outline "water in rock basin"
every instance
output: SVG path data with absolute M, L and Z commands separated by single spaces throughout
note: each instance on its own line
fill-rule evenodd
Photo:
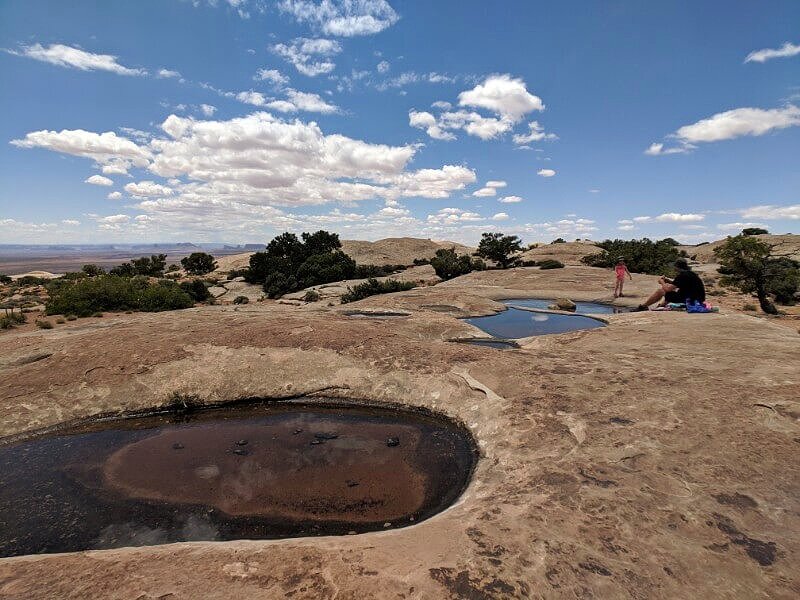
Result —
M 576 314 L 611 314 L 624 312 L 628 312 L 630 309 L 613 305 L 594 302 L 576 302 Z M 547 309 L 554 304 L 555 300 L 539 299 L 508 299 L 501 302 L 508 306 L 518 306 L 541 309 Z
M 446 419 L 417 412 L 361 407 L 261 404 L 201 411 L 182 417 L 162 415 L 98 422 L 0 447 L 0 556 L 61 552 L 186 541 L 248 539 L 344 534 L 411 525 L 444 509 L 458 497 L 469 480 L 476 458 L 471 434 Z
M 488 316 L 469 318 L 465 321 L 494 337 L 505 339 L 515 339 L 538 335 L 555 334 L 578 330 L 597 328 L 603 326 L 602 322 L 587 317 L 567 315 L 540 313 L 510 308 L 502 312 Z

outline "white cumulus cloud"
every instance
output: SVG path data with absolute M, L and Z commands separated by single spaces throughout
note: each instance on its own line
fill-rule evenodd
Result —
M 540 169 L 536 174 L 542 177 L 548 178 L 552 177 L 556 175 L 556 171 L 552 169 Z
M 499 199 L 498 202 L 511 204 L 512 203 L 519 203 L 523 201 L 523 198 L 522 198 L 518 196 L 510 195 L 512 196 L 506 196 L 502 198 Z
M 321 38 L 296 38 L 287 44 L 281 43 L 272 46 L 272 51 L 294 66 L 299 72 L 307 76 L 311 77 L 332 72 L 336 66 L 330 57 L 337 55 L 343 50 L 338 41 Z
M 92 175 L 85 180 L 85 183 L 101 186 L 113 186 L 113 181 L 109 178 L 99 175 Z
M 122 198 L 122 193 L 118 191 L 115 191 L 108 194 L 107 197 L 110 200 L 118 200 Z
M 124 186 L 125 191 L 136 197 L 155 197 L 168 196 L 173 194 L 173 190 L 169 187 L 159 184 L 153 181 L 143 181 L 136 183 L 130 183 Z
M 459 105 L 487 109 L 513 122 L 518 122 L 526 114 L 533 111 L 542 111 L 545 107 L 540 98 L 528 92 L 525 82 L 521 79 L 512 77 L 508 74 L 490 76 L 482 83 L 467 91 L 462 92 L 459 96 Z
M 779 220 L 783 219 L 792 220 L 800 220 L 800 203 L 793 205 L 782 206 L 766 205 L 760 205 L 747 208 L 741 211 L 743 218 L 749 218 L 771 220 Z
M 93 71 L 97 70 L 111 72 L 121 75 L 132 76 L 146 75 L 147 71 L 143 69 L 125 67 L 117 62 L 117 56 L 105 54 L 96 54 L 77 48 L 61 44 L 52 44 L 46 47 L 38 43 L 28 46 L 22 46 L 20 50 L 7 51 L 13 55 L 23 56 L 62 67 L 73 68 L 85 71 Z
M 800 45 L 796 45 L 786 41 L 779 49 L 762 49 L 752 52 L 746 57 L 744 62 L 755 62 L 762 63 L 775 58 L 786 58 L 800 55 Z
M 393 25 L 400 17 L 386 0 L 322 0 L 318 2 L 307 0 L 281 0 L 279 6 L 281 10 L 292 15 L 298 22 L 309 23 L 327 35 L 346 37 L 369 35 L 376 34 Z
M 706 143 L 727 140 L 745 136 L 760 136 L 778 130 L 800 125 L 800 108 L 792 104 L 781 108 L 772 109 L 740 108 L 716 114 L 692 124 L 681 127 L 668 137 L 676 140 L 678 145 L 665 148 L 664 143 L 654 143 L 644 152 L 649 155 L 658 155 L 687 152 L 695 148 L 697 143 Z

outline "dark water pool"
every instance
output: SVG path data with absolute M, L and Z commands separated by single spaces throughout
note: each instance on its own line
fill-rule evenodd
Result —
M 611 314 L 625 312 L 631 310 L 621 307 L 607 304 L 592 302 L 575 302 L 576 306 L 575 314 Z M 555 300 L 539 299 L 511 299 L 507 300 L 502 300 L 503 304 L 510 306 L 519 306 L 532 308 L 545 309 L 554 304 Z
M 0 557 L 193 541 L 272 538 L 356 533 L 410 525 L 439 512 L 455 501 L 468 483 L 477 457 L 470 433 L 446 419 L 424 413 L 377 408 L 261 403 L 233 408 L 206 410 L 182 416 L 162 415 L 90 423 L 52 434 L 0 447 Z
M 591 318 L 580 316 L 540 313 L 510 308 L 494 315 L 465 319 L 466 322 L 497 338 L 514 339 L 538 335 L 556 334 L 572 331 L 602 327 L 603 323 Z

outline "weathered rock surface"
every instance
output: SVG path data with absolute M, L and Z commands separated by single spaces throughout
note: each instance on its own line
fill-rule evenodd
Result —
M 167 313 L 118 315 L 76 321 L 49 331 L 23 330 L 1 334 L 0 435 L 7 436 L 73 419 L 109 412 L 163 405 L 173 393 L 194 394 L 208 404 L 255 396 L 285 398 L 305 394 L 429 407 L 468 424 L 483 454 L 469 488 L 454 507 L 412 527 L 355 536 L 169 545 L 0 560 L 0 598 L 420 598 L 796 598 L 800 592 L 800 463 L 800 335 L 782 319 L 760 319 L 729 310 L 709 315 L 652 312 L 611 315 L 607 328 L 522 340 L 522 350 L 503 351 L 444 341 L 478 332 L 453 316 L 488 314 L 503 308 L 495 299 L 530 296 L 610 301 L 614 282 L 611 273 L 581 266 L 555 270 L 521 269 L 475 273 L 434 286 L 366 299 L 350 307 L 407 310 L 410 318 L 365 321 L 345 316 L 342 308 L 317 303 L 295 307 L 266 302 L 238 307 L 214 306 Z M 654 286 L 655 278 L 635 275 L 622 301 L 634 304 Z M 19 361 L 36 353 L 51 354 L 33 362 Z

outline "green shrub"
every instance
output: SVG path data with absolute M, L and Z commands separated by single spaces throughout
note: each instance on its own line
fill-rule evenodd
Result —
M 121 277 L 132 277 L 139 275 L 153 277 L 162 277 L 166 264 L 166 254 L 161 254 L 148 257 L 141 257 L 119 265 L 111 269 L 109 273 Z
M 485 263 L 479 259 L 474 259 L 467 255 L 458 255 L 454 248 L 437 250 L 434 257 L 430 263 L 433 267 L 437 275 L 444 280 L 448 280 L 469 273 L 474 270 L 485 270 Z
M 551 244 L 561 244 L 566 243 L 566 239 L 565 241 L 564 239 L 559 237 L 551 242 Z
M 83 279 L 89 276 L 85 273 L 81 271 L 79 272 L 68 272 L 63 275 L 60 279 L 69 281 L 74 280 Z
M 748 236 L 768 234 L 769 233 L 767 229 L 755 227 L 747 228 L 742 230 L 742 235 Z
M 287 232 L 276 237 L 267 246 L 265 251 L 251 254 L 249 267 L 244 275 L 248 282 L 262 285 L 268 297 L 277 298 L 285 294 L 315 285 L 353 278 L 356 270 L 355 262 L 340 249 L 341 244 L 337 235 L 322 230 L 312 234 L 303 233 L 300 240 L 296 235 Z
M 167 271 L 168 273 L 172 273 L 176 272 L 180 270 L 180 267 L 176 264 L 173 263 L 168 266 Z
M 679 250 L 668 240 L 653 241 L 647 238 L 639 240 L 605 240 L 597 245 L 603 249 L 601 253 L 583 257 L 582 262 L 590 266 L 607 268 L 611 268 L 616 264 L 619 257 L 624 257 L 629 270 L 632 272 L 654 274 L 671 274 L 674 269 L 674 261 L 681 256 L 686 256 L 685 252 Z
M 306 302 L 318 302 L 321 298 L 320 294 L 314 290 L 308 290 L 302 299 Z
M 5 308 L 5 313 L 0 318 L 0 329 L 9 329 L 17 325 L 23 324 L 27 321 L 24 312 L 15 312 L 13 308 L 10 310 Z
M 388 276 L 405 270 L 407 267 L 403 265 L 390 265 L 357 265 L 354 275 L 354 278 L 360 279 L 380 277 Z
M 754 237 L 741 234 L 733 237 L 728 237 L 725 243 L 713 250 L 720 263 L 719 272 L 722 276 L 719 282 L 723 285 L 736 288 L 747 294 L 755 294 L 763 311 L 769 314 L 777 314 L 777 310 L 770 299 L 770 295 L 774 296 L 779 303 L 794 303 L 794 295 L 800 286 L 800 263 L 787 258 L 771 258 L 772 245 L 761 241 Z
M 192 298 L 194 302 L 202 302 L 207 300 L 212 296 L 204 282 L 198 279 L 193 279 L 193 280 L 181 282 L 178 286 Z
M 94 277 L 105 274 L 105 270 L 101 267 L 97 265 L 91 264 L 83 265 L 81 270 L 85 275 L 90 277 Z
M 482 258 L 493 261 L 498 264 L 500 268 L 504 269 L 513 266 L 520 260 L 513 255 L 522 251 L 521 240 L 516 236 L 507 236 L 497 232 L 494 233 L 483 233 L 476 254 Z
M 413 266 L 418 266 L 427 265 L 431 263 L 431 260 L 426 258 L 417 258 L 413 259 Z
M 43 329 L 53 329 L 53 323 L 47 320 L 36 320 L 35 323 L 38 328 Z
M 104 316 L 102 312 L 99 311 L 92 314 L 91 317 L 96 318 L 101 318 Z M 129 314 L 133 311 L 126 311 L 127 314 Z
M 779 304 L 788 305 L 794 305 L 796 301 L 795 297 L 800 287 L 800 263 L 785 257 L 779 258 L 772 258 L 767 261 L 767 283 L 766 288 L 768 293 L 773 295 L 775 299 Z
M 228 280 L 232 280 L 238 277 L 243 277 L 247 278 L 249 270 L 248 268 L 243 268 L 241 269 L 234 269 L 228 272 L 227 277 Z
M 147 312 L 159 312 L 163 311 L 184 309 L 194 306 L 194 299 L 175 283 L 170 281 L 163 280 L 154 285 L 151 285 L 140 292 L 138 309 Z
M 47 285 L 51 280 L 46 278 L 42 278 L 28 275 L 27 276 L 21 277 L 16 280 L 17 285 L 22 286 Z
M 404 282 L 390 279 L 382 281 L 372 278 L 366 282 L 352 287 L 348 287 L 348 291 L 342 295 L 341 300 L 342 304 L 353 302 L 374 295 L 410 290 L 416 286 L 411 282 Z
M 180 260 L 181 264 L 187 273 L 194 275 L 203 275 L 211 272 L 215 270 L 217 266 L 213 256 L 204 252 L 194 252 Z
M 234 298 L 233 303 L 234 304 L 239 305 L 244 304 L 248 304 L 249 302 L 249 298 L 245 296 L 238 296 Z
M 13 282 L 13 279 L 9 276 L 5 274 L 0 274 L 0 283 L 5 284 L 9 284 Z
M 546 270 L 564 268 L 564 264 L 558 260 L 552 259 L 546 259 L 539 262 L 538 265 L 542 270 Z
M 145 277 L 135 277 L 131 278 L 108 274 L 70 282 L 55 283 L 48 287 L 49 299 L 46 304 L 46 314 L 51 315 L 55 314 L 74 315 L 81 317 L 94 316 L 105 311 L 118 311 L 135 310 L 152 311 L 171 310 L 193 306 L 193 299 L 174 282 L 163 280 L 153 284 Z

